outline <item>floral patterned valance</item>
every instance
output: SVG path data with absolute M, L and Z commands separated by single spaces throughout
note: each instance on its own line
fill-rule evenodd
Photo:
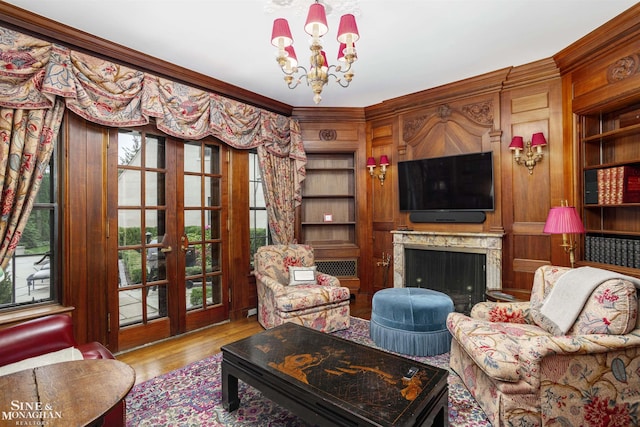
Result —
M 67 108 L 89 121 L 108 126 L 120 127 L 137 126 L 149 123 L 149 118 L 154 117 L 158 128 L 172 136 L 188 139 L 198 139 L 211 135 L 236 148 L 251 148 L 263 145 L 274 155 L 290 157 L 298 162 L 302 178 L 306 159 L 298 123 L 293 119 L 195 88 L 76 51 L 61 45 L 44 41 L 0 26 L 0 106 L 24 109 L 51 108 L 57 96 L 64 98 Z

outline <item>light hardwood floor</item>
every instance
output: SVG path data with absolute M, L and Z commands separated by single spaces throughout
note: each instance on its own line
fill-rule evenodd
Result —
M 136 384 L 140 383 L 220 352 L 220 348 L 226 344 L 236 341 L 264 330 L 258 322 L 256 315 L 252 317 L 212 326 L 155 343 L 129 351 L 116 354 L 117 359 L 126 363 L 133 367 L 136 373 Z M 351 304 L 351 316 L 370 320 L 371 308 L 371 299 L 366 296 L 359 296 Z

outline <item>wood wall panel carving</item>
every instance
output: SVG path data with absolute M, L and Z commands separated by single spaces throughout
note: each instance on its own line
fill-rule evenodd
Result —
M 403 155 L 405 159 L 412 159 L 427 158 L 473 152 L 490 151 L 491 133 L 494 127 L 493 103 L 489 99 L 481 102 L 464 104 L 459 106 L 455 104 L 442 104 L 418 116 L 408 116 L 403 121 L 403 143 L 399 147 L 399 154 Z

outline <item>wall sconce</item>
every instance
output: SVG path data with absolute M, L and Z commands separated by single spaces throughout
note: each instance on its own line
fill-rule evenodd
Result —
M 532 134 L 531 141 L 527 141 L 526 144 L 525 158 L 523 159 L 521 155 L 521 150 L 525 150 L 525 147 L 523 143 L 523 138 L 520 136 L 514 136 L 509 146 L 509 147 L 514 153 L 514 160 L 516 164 L 522 165 L 527 167 L 529 171 L 529 174 L 532 174 L 533 169 L 537 162 L 541 161 L 543 156 L 542 151 L 542 147 L 547 145 L 547 142 L 542 132 Z M 533 148 L 537 151 L 534 153 Z
M 377 166 L 374 157 L 368 157 L 366 166 L 369 168 L 369 172 L 372 177 L 377 177 L 380 181 L 381 185 L 385 184 L 384 183 L 386 172 L 386 168 L 389 164 L 388 158 L 385 154 L 380 157 L 380 161 L 381 171 L 375 175 L 374 170 Z
M 575 254 L 576 242 L 571 234 L 581 234 L 586 232 L 583 224 L 574 206 L 569 206 L 566 200 L 558 207 L 552 207 L 549 212 L 543 231 L 548 234 L 562 234 L 563 243 L 561 245 L 566 253 L 569 254 L 571 268 L 574 268 L 575 260 Z

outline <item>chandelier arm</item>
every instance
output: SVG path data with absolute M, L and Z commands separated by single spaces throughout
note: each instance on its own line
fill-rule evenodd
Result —
M 331 76 L 334 78 L 335 82 L 339 84 L 341 87 L 345 88 L 349 86 L 350 85 L 350 81 L 347 81 L 345 84 L 341 79 L 341 78 L 334 74 L 329 74 L 329 76 Z

